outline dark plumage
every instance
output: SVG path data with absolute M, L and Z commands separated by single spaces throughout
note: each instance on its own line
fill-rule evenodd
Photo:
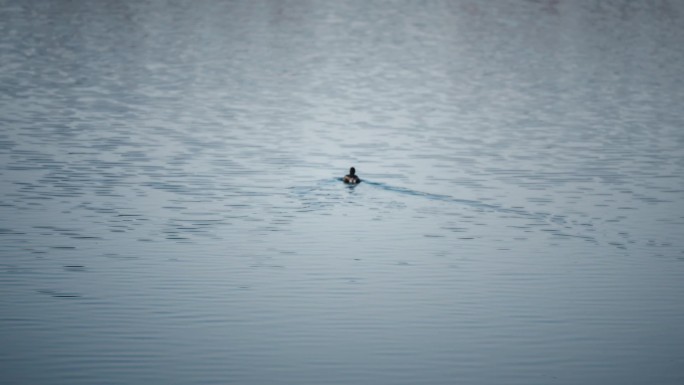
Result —
M 361 182 L 361 180 L 355 173 L 355 168 L 351 167 L 349 171 L 349 174 L 347 175 L 343 178 L 343 182 L 347 184 L 357 184 Z

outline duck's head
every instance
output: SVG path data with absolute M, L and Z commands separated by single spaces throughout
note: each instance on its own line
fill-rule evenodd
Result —
M 356 175 L 355 174 L 355 168 L 353 167 L 351 167 L 349 171 L 349 175 L 352 176 Z

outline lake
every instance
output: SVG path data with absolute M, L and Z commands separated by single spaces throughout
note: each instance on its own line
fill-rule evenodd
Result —
M 675 1 L 372 1 L 72 1 L 0 0 L 0 381 L 4 384 L 508 384 L 683 384 L 684 376 L 684 3 Z M 354 166 L 363 183 L 347 186 L 340 180 Z

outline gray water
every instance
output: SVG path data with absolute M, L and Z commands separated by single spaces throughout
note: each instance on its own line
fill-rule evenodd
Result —
M 684 371 L 684 3 L 677 1 L 320 1 L 5 1 L 0 1 L 0 384 L 683 384 Z M 339 180 L 354 165 L 364 182 L 352 188 Z

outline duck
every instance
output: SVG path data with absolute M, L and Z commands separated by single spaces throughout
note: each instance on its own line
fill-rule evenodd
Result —
M 349 174 L 347 175 L 343 178 L 343 182 L 346 184 L 357 184 L 361 182 L 361 180 L 355 173 L 355 168 L 351 167 L 349 171 Z

